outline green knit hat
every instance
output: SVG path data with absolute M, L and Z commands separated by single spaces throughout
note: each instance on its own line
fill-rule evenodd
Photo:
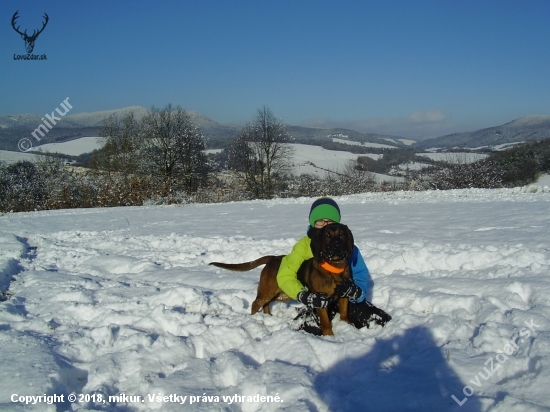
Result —
M 337 223 L 339 223 L 341 219 L 340 210 L 336 202 L 332 199 L 327 197 L 323 197 L 316 200 L 312 205 L 310 211 L 309 218 L 309 222 L 312 227 L 314 227 L 317 220 L 324 219 L 329 219 Z

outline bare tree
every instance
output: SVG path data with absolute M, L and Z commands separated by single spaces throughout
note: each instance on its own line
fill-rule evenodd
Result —
M 230 149 L 228 160 L 228 164 L 229 168 L 236 172 L 239 179 L 244 185 L 247 191 L 252 192 L 255 198 L 262 198 L 261 181 L 261 160 L 258 159 L 252 147 L 252 141 L 254 134 L 254 128 L 250 123 L 242 129 L 240 133 L 235 139 Z
M 177 145 L 178 141 L 177 132 L 177 125 L 178 121 L 175 114 L 173 115 L 172 105 L 169 105 L 163 109 L 152 108 L 149 112 L 143 119 L 143 127 L 141 143 L 140 145 L 144 162 L 142 166 L 151 174 L 166 183 L 171 184 L 171 180 L 176 177 L 177 157 Z
M 272 198 L 279 179 L 289 173 L 292 165 L 293 148 L 289 145 L 291 138 L 282 122 L 274 116 L 270 109 L 265 106 L 258 110 L 255 121 L 244 127 L 231 148 L 229 159 L 230 167 L 239 172 L 247 188 L 258 198 Z
M 180 131 L 177 136 L 178 140 L 178 145 L 177 155 L 181 171 L 181 177 L 186 193 L 196 192 L 198 188 L 206 183 L 208 175 L 208 161 L 204 152 L 205 148 L 205 143 L 204 138 L 200 131 L 200 128 L 193 124 L 191 118 L 187 112 L 183 111 L 181 118 L 182 122 Z
M 99 154 L 94 156 L 91 163 L 94 168 L 104 170 L 110 173 L 116 172 L 121 174 L 126 179 L 137 171 L 138 167 L 138 159 L 136 155 L 138 148 L 138 137 L 142 126 L 131 111 L 120 120 L 116 115 L 112 115 L 105 120 L 103 128 L 100 131 L 100 136 L 103 137 L 103 147 Z
M 145 166 L 153 175 L 157 177 L 167 186 L 167 190 L 172 190 L 172 186 L 180 187 L 186 191 L 194 191 L 207 178 L 207 161 L 203 151 L 205 147 L 204 139 L 198 128 L 194 126 L 188 113 L 179 107 L 173 109 L 170 103 L 163 109 L 154 108 L 143 118 L 143 130 L 141 142 L 141 151 Z

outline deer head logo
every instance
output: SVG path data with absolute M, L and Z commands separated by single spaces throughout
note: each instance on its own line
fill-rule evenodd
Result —
M 19 26 L 16 27 L 16 20 L 19 16 L 18 15 L 18 11 L 16 11 L 13 16 L 11 22 L 12 26 L 17 33 L 19 33 L 25 42 L 25 47 L 28 53 L 32 53 L 34 48 L 34 44 L 39 34 L 43 31 L 47 24 L 49 20 L 48 14 L 44 13 L 45 20 L 41 29 L 39 30 L 34 30 L 32 35 L 30 37 L 27 33 L 26 29 L 24 33 L 19 30 Z

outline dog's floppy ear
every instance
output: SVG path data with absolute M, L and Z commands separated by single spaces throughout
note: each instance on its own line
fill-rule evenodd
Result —
M 351 253 L 353 249 L 354 243 L 354 239 L 351 231 L 347 225 L 342 225 L 343 227 L 343 229 L 346 235 L 346 250 Z
M 321 248 L 320 250 L 323 229 L 311 228 L 308 233 L 308 235 L 311 239 L 310 245 L 313 256 L 315 260 L 320 261 L 321 259 Z

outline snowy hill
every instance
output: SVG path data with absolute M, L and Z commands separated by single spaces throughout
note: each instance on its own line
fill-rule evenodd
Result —
M 422 141 L 415 144 L 414 146 L 420 148 L 431 148 L 435 147 L 440 148 L 461 147 L 476 148 L 483 146 L 496 146 L 506 144 L 545 139 L 550 138 L 550 115 L 538 115 L 536 116 L 526 116 L 500 126 L 493 127 L 470 132 L 456 133 Z
M 0 410 L 225 411 L 538 411 L 550 409 L 548 342 L 550 338 L 550 249 L 549 236 L 550 188 L 377 193 L 336 198 L 372 273 L 371 300 L 395 317 L 385 328 L 358 329 L 334 319 L 335 337 L 318 337 L 294 330 L 297 304 L 273 303 L 273 316 L 249 314 L 261 269 L 236 274 L 207 265 L 210 261 L 244 262 L 266 254 L 285 254 L 304 233 L 311 198 L 201 205 L 67 210 L 12 214 L 0 217 L 0 289 L 10 291 L 0 304 Z M 61 405 L 24 405 L 25 396 L 64 395 Z M 79 395 L 72 404 L 67 401 L 69 393 Z
M 69 111 L 66 115 L 62 117 L 54 111 L 55 116 L 60 117 L 61 120 L 56 121 L 56 126 L 60 128 L 91 127 L 100 127 L 105 119 L 112 115 L 116 115 L 121 117 L 133 111 L 137 117 L 142 117 L 148 110 L 140 106 L 133 106 L 121 109 L 91 112 L 82 112 L 74 114 Z M 30 128 L 35 129 L 42 121 L 42 116 L 31 114 L 20 114 L 18 115 L 8 115 L 0 116 L 0 127 L 4 129 L 9 128 Z M 66 109 L 60 109 L 62 113 Z
M 103 125 L 103 121 L 112 115 L 116 115 L 119 119 L 130 113 L 134 113 L 135 117 L 140 119 L 147 113 L 148 109 L 140 106 L 132 106 L 125 108 L 110 110 L 91 112 L 83 112 L 72 114 L 70 110 L 66 115 L 62 117 L 56 112 L 53 114 L 61 119 L 56 121 L 56 128 L 75 128 L 100 127 Z M 8 115 L 0 116 L 0 129 L 14 128 L 35 129 L 42 121 L 42 116 L 31 114 L 22 114 L 18 115 Z M 214 127 L 217 123 L 197 112 L 189 111 L 193 121 L 207 128 Z M 62 108 L 61 112 L 65 111 Z
M 297 126 L 292 126 L 288 125 L 286 130 L 296 139 L 309 139 L 329 141 L 333 141 L 337 140 L 340 143 L 356 144 L 358 142 L 368 147 L 367 143 L 371 143 L 380 147 L 392 148 L 401 147 L 405 147 L 409 144 L 410 140 L 397 136 L 374 134 L 376 133 L 360 133 L 352 130 L 339 128 L 326 129 L 320 128 L 312 128 Z M 346 141 L 341 140 L 346 139 Z
M 99 137 L 84 137 L 79 139 L 71 140 L 67 142 L 46 144 L 33 147 L 33 150 L 40 150 L 45 152 L 66 154 L 67 155 L 77 156 L 85 153 L 89 153 L 102 147 L 103 143 L 103 138 Z

